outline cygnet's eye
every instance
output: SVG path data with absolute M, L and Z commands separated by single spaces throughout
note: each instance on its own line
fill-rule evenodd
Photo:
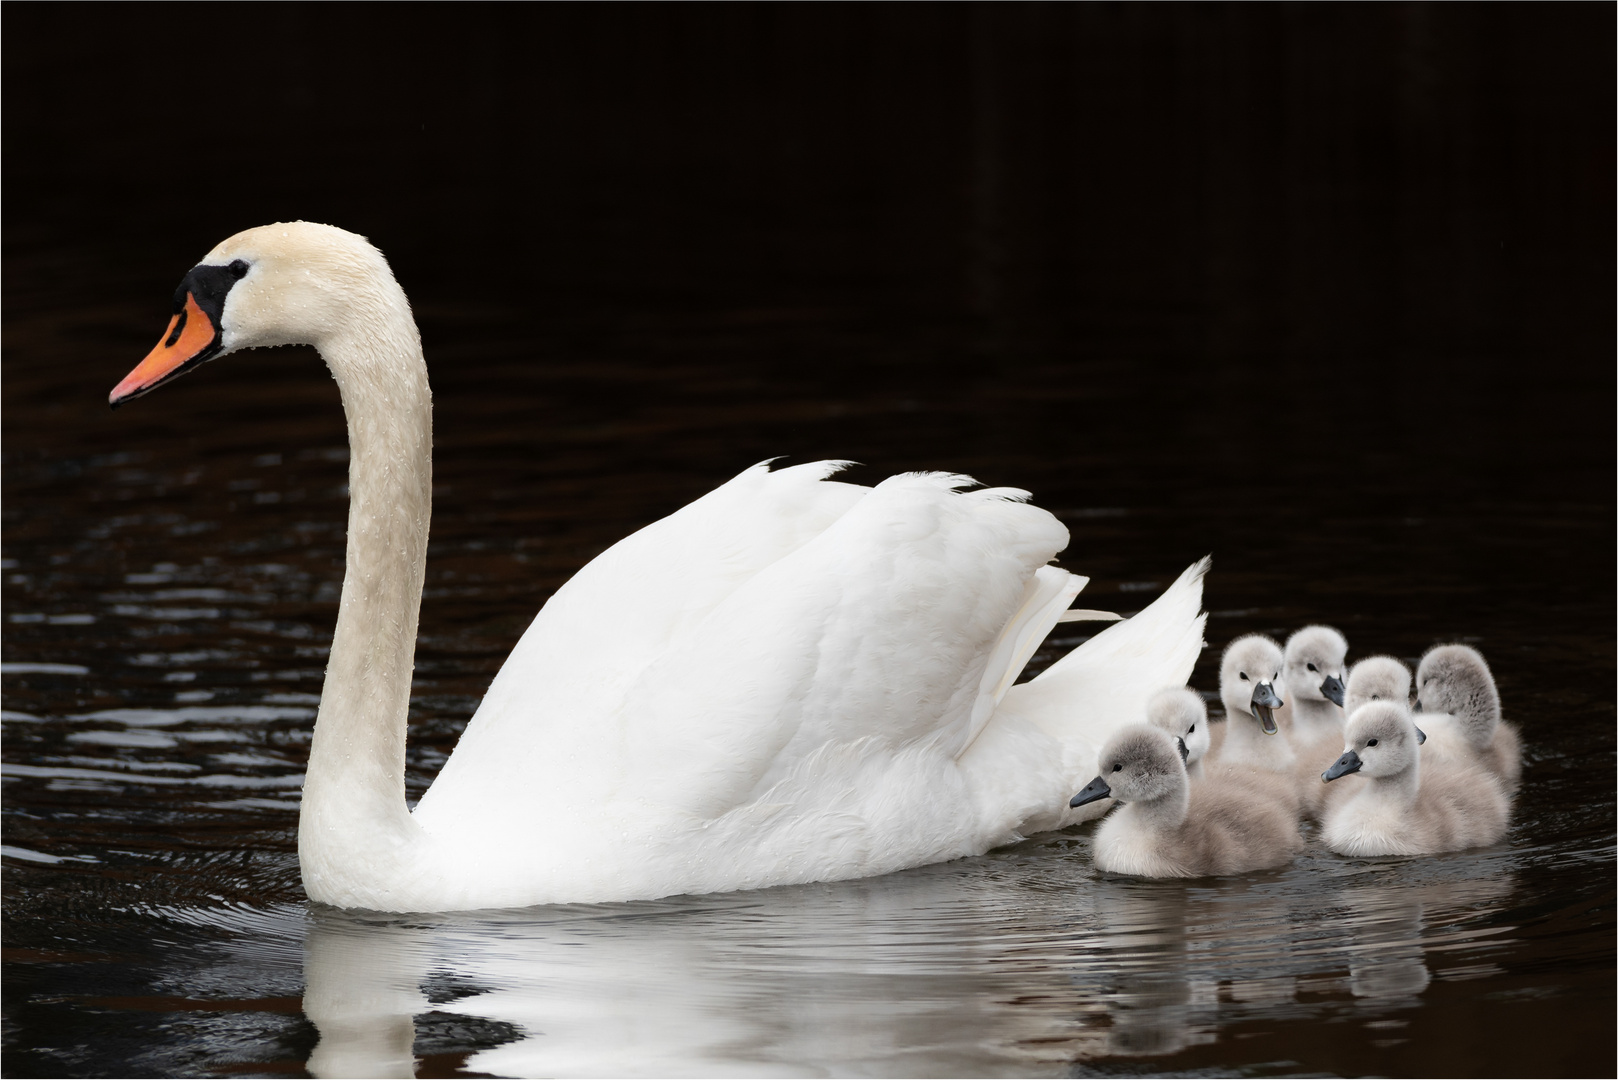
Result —
M 1370 697 L 1370 700 L 1380 700 L 1379 696 L 1373 693 Z
M 1249 681 L 1249 676 L 1244 672 L 1239 672 L 1239 676 L 1241 680 L 1245 681 Z
M 1371 747 L 1378 745 L 1378 741 L 1376 738 L 1372 738 L 1367 741 L 1366 746 Z
M 1121 771 L 1121 763 L 1117 763 L 1114 767 L 1112 771 L 1114 773 Z
M 1316 666 L 1312 663 L 1307 663 L 1307 669 L 1311 672 L 1316 672 L 1317 670 Z
M 243 260 L 238 259 L 231 262 L 228 267 L 232 275 L 235 279 L 239 280 L 246 276 L 250 268 L 249 264 Z
M 1194 733 L 1196 729 L 1196 725 L 1193 723 L 1189 728 L 1187 732 L 1188 735 Z

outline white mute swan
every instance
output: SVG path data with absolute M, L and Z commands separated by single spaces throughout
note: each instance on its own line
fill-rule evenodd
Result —
M 1201 561 L 1136 617 L 1107 628 L 1025 685 L 1012 682 L 1087 580 L 1046 564 L 1067 544 L 1066 528 L 1011 489 L 965 491 L 967 478 L 940 474 L 897 475 L 870 489 L 826 479 L 843 465 L 825 461 L 772 471 L 759 465 L 596 557 L 548 600 L 497 675 L 443 770 L 412 812 L 403 791 L 408 702 L 430 514 L 431 399 L 420 342 L 408 303 L 382 255 L 359 235 L 300 221 L 251 229 L 222 243 L 182 280 L 166 336 L 109 396 L 115 407 L 214 357 L 251 347 L 308 342 L 321 352 L 340 388 L 351 444 L 347 566 L 303 791 L 298 850 L 307 895 L 330 905 L 401 912 L 634 899 L 873 875 L 971 854 L 1083 818 L 1066 805 L 1111 729 L 1140 714 L 1153 689 L 1185 682 L 1202 645 Z

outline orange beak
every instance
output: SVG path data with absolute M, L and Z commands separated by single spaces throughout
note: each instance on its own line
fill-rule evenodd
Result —
M 109 403 L 113 408 L 151 391 L 217 354 L 222 349 L 219 330 L 199 306 L 194 293 L 186 292 L 184 306 L 173 317 L 158 344 L 109 394 Z

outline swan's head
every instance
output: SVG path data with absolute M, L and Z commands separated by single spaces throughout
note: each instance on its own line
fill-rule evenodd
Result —
M 1303 628 L 1289 637 L 1285 650 L 1285 682 L 1290 696 L 1309 701 L 1328 701 L 1340 706 L 1344 704 L 1345 678 L 1345 661 L 1348 645 L 1342 634 L 1328 626 L 1315 625 Z
M 1187 688 L 1161 690 L 1149 700 L 1147 707 L 1147 722 L 1182 742 L 1184 749 L 1184 761 L 1187 768 L 1200 761 L 1210 746 L 1206 705 L 1199 694 Z
M 408 305 L 381 253 L 362 237 L 331 226 L 293 221 L 243 231 L 219 244 L 185 275 L 174 295 L 171 319 L 156 347 L 108 396 L 113 408 L 142 395 L 213 359 L 241 349 L 288 344 L 311 344 L 321 348 L 334 337 L 358 330 L 376 330 L 377 315 L 398 304 L 407 315 Z
M 1280 677 L 1283 666 L 1283 652 L 1279 644 L 1265 635 L 1252 634 L 1236 639 L 1227 646 L 1221 661 L 1220 690 L 1221 699 L 1230 720 L 1237 721 L 1250 717 L 1257 720 L 1266 734 L 1275 734 L 1278 730 L 1272 711 L 1285 703 L 1278 695 L 1275 684 Z
M 1327 782 L 1356 771 L 1374 777 L 1388 777 L 1397 775 L 1416 765 L 1421 738 L 1411 716 L 1402 704 L 1391 702 L 1373 702 L 1362 707 L 1350 718 L 1345 731 L 1345 753 L 1321 775 Z
M 1176 740 L 1157 728 L 1142 724 L 1133 724 L 1120 729 L 1102 749 L 1099 760 L 1100 775 L 1069 802 L 1074 807 L 1109 796 L 1121 802 L 1149 802 L 1166 797 L 1188 786 L 1186 769 Z
M 1385 656 L 1374 656 L 1356 663 L 1350 672 L 1344 697 L 1344 710 L 1351 717 L 1357 709 L 1373 701 L 1390 701 L 1403 706 L 1408 706 L 1412 681 L 1410 669 L 1396 658 Z
M 1499 720 L 1501 706 L 1496 686 L 1485 660 L 1477 650 L 1467 645 L 1452 644 L 1433 647 L 1422 658 L 1416 674 L 1417 710 L 1445 713 L 1484 723 Z

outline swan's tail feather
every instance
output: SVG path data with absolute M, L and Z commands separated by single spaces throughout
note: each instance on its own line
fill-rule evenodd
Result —
M 1093 609 L 1068 609 L 1057 618 L 1056 623 L 1068 623 L 1086 621 L 1103 621 L 1114 622 L 1123 620 L 1123 616 L 1110 612 Z
M 783 459 L 779 456 L 757 463 L 750 471 L 757 470 L 776 474 L 785 473 L 816 481 L 824 480 L 860 463 L 850 460 L 831 459 L 808 462 L 771 469 L 774 463 Z
M 1112 732 L 1124 724 L 1143 721 L 1148 698 L 1163 687 L 1184 685 L 1202 648 L 1206 614 L 1201 612 L 1202 583 L 1212 558 L 1208 556 L 1189 567 L 1159 598 L 1135 616 L 1108 627 L 1066 655 L 1032 681 L 1009 688 L 1001 708 L 1041 729 L 1061 747 L 1063 771 L 1080 786 L 1095 772 L 1097 752 Z M 1082 811 L 1070 819 L 1083 819 Z M 1103 812 L 1110 802 L 1098 805 Z
M 992 651 L 979 687 L 966 739 L 956 757 L 963 755 L 983 730 L 1027 663 L 1088 579 L 1048 565 L 1039 568 L 1028 582 L 1020 609 L 1007 624 Z

